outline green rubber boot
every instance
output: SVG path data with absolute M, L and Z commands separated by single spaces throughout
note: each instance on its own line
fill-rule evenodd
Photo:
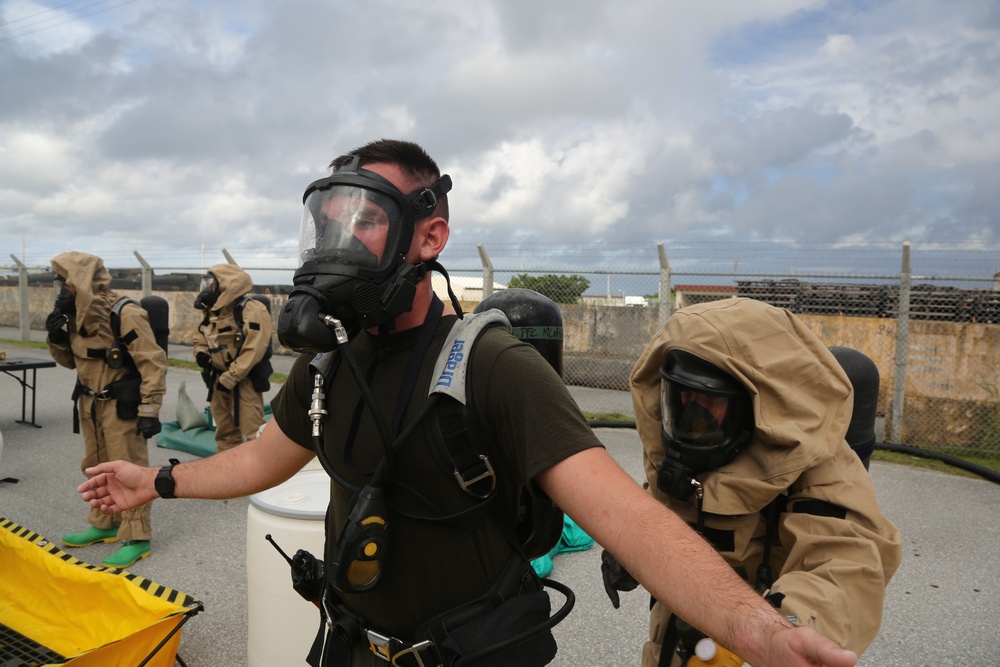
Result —
M 63 535 L 61 539 L 64 545 L 71 547 L 83 547 L 98 543 L 111 543 L 117 541 L 117 536 L 118 528 L 114 527 L 107 529 L 102 529 L 90 526 L 87 530 L 76 533 L 70 533 Z
M 130 566 L 139 560 L 147 557 L 151 554 L 150 541 L 126 540 L 120 548 L 113 554 L 103 560 L 101 564 L 106 567 L 113 568 L 124 568 Z

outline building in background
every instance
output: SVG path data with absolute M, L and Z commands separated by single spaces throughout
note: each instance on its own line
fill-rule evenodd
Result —
M 483 300 L 483 276 L 462 276 L 450 275 L 450 281 L 452 289 L 459 300 L 463 302 L 473 302 L 477 303 Z M 443 302 L 448 303 L 450 298 L 447 289 L 447 284 L 443 275 L 435 272 L 432 276 L 432 286 L 435 293 Z M 493 281 L 493 291 L 504 290 L 507 286 Z

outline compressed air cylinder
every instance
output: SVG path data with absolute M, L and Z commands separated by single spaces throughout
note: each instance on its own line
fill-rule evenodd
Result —
M 695 647 L 695 655 L 688 659 L 687 667 L 750 667 L 742 659 L 707 637 L 698 641 Z
M 149 295 L 140 299 L 140 303 L 147 312 L 150 325 L 156 341 L 158 345 L 166 351 L 168 349 L 169 327 L 169 305 L 165 298 L 155 295 Z
M 834 346 L 829 348 L 846 373 L 854 389 L 854 399 L 852 417 L 845 438 L 850 446 L 858 455 L 867 469 L 876 443 L 876 435 L 875 430 L 880 380 L 878 368 L 872 359 L 860 352 L 851 348 L 839 346 Z
M 533 346 L 561 377 L 563 368 L 563 325 L 561 313 L 554 301 L 536 291 L 520 288 L 507 288 L 496 292 L 483 300 L 475 309 L 476 313 L 491 309 L 499 309 L 507 316 L 515 336 Z

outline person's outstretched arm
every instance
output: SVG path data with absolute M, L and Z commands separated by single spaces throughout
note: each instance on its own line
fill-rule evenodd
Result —
M 678 516 L 647 494 L 602 448 L 592 448 L 573 455 L 539 474 L 535 479 L 545 493 L 599 543 L 611 552 L 655 598 L 662 601 L 688 622 L 702 630 L 753 665 L 772 667 L 851 667 L 857 663 L 856 654 L 843 649 L 811 628 L 795 628 L 747 585 L 704 539 L 687 526 Z
M 179 498 L 225 499 L 246 496 L 272 487 L 288 479 L 313 458 L 315 454 L 288 439 L 272 419 L 259 437 L 231 449 L 199 460 L 182 463 L 174 467 L 175 495 Z M 159 497 L 154 487 L 158 467 L 139 467 L 123 461 L 101 463 L 84 471 L 91 477 L 77 488 L 83 499 L 106 514 L 111 514 L 142 505 Z

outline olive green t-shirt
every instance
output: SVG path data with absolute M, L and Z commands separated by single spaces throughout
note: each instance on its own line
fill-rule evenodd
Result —
M 513 526 L 519 493 L 537 473 L 585 449 L 601 446 L 558 375 L 533 347 L 517 339 L 500 327 L 491 327 L 481 334 L 473 350 L 469 373 L 470 405 L 485 437 L 479 451 L 488 455 L 497 475 L 498 502 Z M 403 516 L 390 508 L 386 553 L 381 579 L 373 590 L 356 594 L 340 594 L 341 599 L 378 631 L 408 640 L 427 619 L 485 594 L 513 551 L 509 541 L 491 520 L 468 530 Z M 383 350 L 377 337 L 361 331 L 349 344 L 359 371 L 367 380 L 379 411 L 390 429 L 399 400 L 407 403 L 399 430 L 411 425 L 424 403 L 435 362 L 455 317 L 441 319 L 424 359 L 412 393 L 400 397 L 400 389 L 420 328 L 390 335 Z M 345 360 L 340 359 L 327 395 L 323 436 L 326 455 L 339 476 L 351 485 L 364 485 L 383 457 L 384 447 L 370 409 L 363 401 Z M 421 424 L 395 453 L 388 488 L 406 486 L 446 512 L 473 503 L 460 489 L 450 469 L 446 469 L 430 451 L 426 429 Z M 300 445 L 312 449 L 312 427 L 308 412 L 313 384 L 308 354 L 297 359 L 284 385 L 272 403 L 273 416 L 283 432 Z M 349 512 L 351 492 L 331 479 L 326 561 Z

